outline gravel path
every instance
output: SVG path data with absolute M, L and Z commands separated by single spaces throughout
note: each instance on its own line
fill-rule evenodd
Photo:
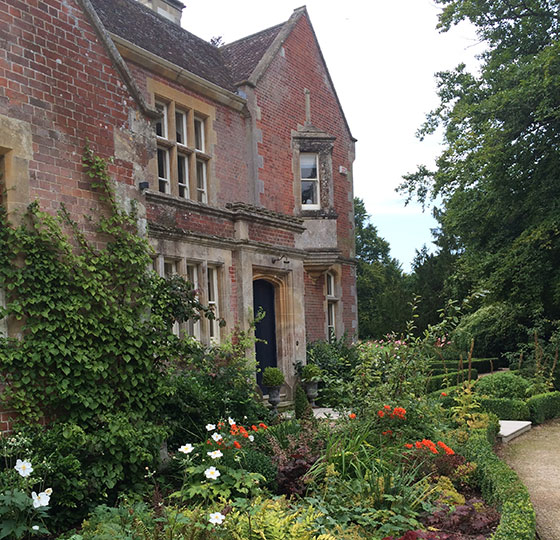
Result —
M 541 540 L 560 540 L 560 419 L 556 419 L 543 425 L 534 427 L 527 433 L 509 443 L 500 446 L 498 453 L 517 473 L 529 491 L 532 502 L 535 508 L 537 523 L 537 530 Z

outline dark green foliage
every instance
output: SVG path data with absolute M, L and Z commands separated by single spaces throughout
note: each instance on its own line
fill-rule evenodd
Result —
M 271 460 L 269 456 L 262 452 L 252 449 L 246 449 L 241 455 L 241 460 L 239 464 L 242 468 L 249 472 L 261 474 L 265 479 L 265 484 L 261 487 L 265 487 L 274 493 L 277 488 L 277 482 L 278 468 L 276 464 Z
M 527 396 L 527 391 L 531 385 L 530 381 L 512 372 L 499 372 L 484 377 L 477 381 L 474 389 L 477 394 L 483 396 L 487 396 L 495 398 L 514 398 L 525 399 Z
M 284 376 L 282 372 L 279 368 L 273 367 L 266 367 L 263 372 L 262 381 L 264 385 L 269 387 L 280 386 L 285 382 Z
M 469 73 L 463 64 L 437 75 L 440 105 L 428 115 L 419 136 L 431 134 L 439 127 L 444 129 L 444 148 L 432 172 L 424 167 L 405 177 L 401 190 L 424 201 L 436 200 L 440 206 L 435 213 L 440 225 L 438 241 L 445 239 L 458 257 L 452 272 L 446 281 L 447 294 L 459 299 L 475 290 L 487 290 L 485 300 L 465 323 L 476 336 L 477 355 L 516 350 L 521 325 L 529 326 L 541 316 L 551 320 L 560 319 L 560 185 L 557 174 L 560 164 L 557 142 L 560 137 L 560 74 L 559 4 L 548 0 L 514 1 L 496 0 L 435 0 L 443 8 L 439 25 L 443 32 L 462 21 L 471 21 L 486 48 L 477 73 Z
M 541 394 L 533 396 L 527 400 L 527 405 L 529 409 L 531 421 L 536 424 L 540 424 L 549 419 L 555 418 L 560 416 L 560 392 L 552 392 L 550 393 Z
M 302 386 L 298 384 L 295 390 L 295 401 L 294 405 L 295 411 L 295 417 L 298 419 L 303 419 L 310 406 L 306 393 Z
M 370 218 L 361 199 L 354 198 L 357 270 L 357 289 L 359 301 L 358 306 L 359 334 L 361 338 L 379 338 L 390 332 L 400 332 L 405 330 L 406 324 L 411 315 L 409 303 L 413 299 L 409 289 L 407 277 L 403 272 L 398 261 L 390 257 L 389 243 L 379 236 L 376 227 L 369 222 Z
M 529 420 L 530 417 L 528 405 L 522 399 L 494 398 L 481 398 L 479 402 L 482 409 L 488 412 L 491 412 L 497 415 L 500 420 Z
M 463 371 L 455 371 L 440 375 L 433 376 L 428 379 L 425 392 L 430 393 L 449 386 L 449 384 L 456 384 L 468 380 L 469 374 L 468 369 L 464 369 Z M 470 377 L 473 381 L 477 379 L 478 373 L 476 369 L 471 369 Z
M 485 433 L 476 430 L 469 438 L 465 446 L 463 453 L 466 458 L 477 463 L 476 478 L 486 501 L 492 504 L 496 504 L 501 512 L 501 520 L 495 534 L 492 538 L 496 540 L 534 540 L 536 527 L 534 510 L 526 488 L 519 479 L 515 472 L 511 469 L 495 455 Z
M 486 373 L 490 373 L 493 369 L 494 371 L 507 364 L 506 360 L 501 361 L 496 357 L 494 358 L 473 358 L 471 361 L 471 367 L 477 370 L 478 374 Z M 444 363 L 440 362 L 435 362 L 430 364 L 432 374 L 437 375 L 452 371 L 457 371 L 460 366 L 460 362 L 455 360 L 451 361 L 448 361 Z M 462 364 L 463 369 L 468 369 L 468 363 L 465 359 Z

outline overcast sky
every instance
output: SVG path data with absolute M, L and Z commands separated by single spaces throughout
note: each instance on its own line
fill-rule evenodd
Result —
M 392 256 L 401 262 L 404 270 L 408 271 L 416 250 L 424 244 L 431 245 L 431 228 L 436 225 L 429 210 L 424 214 L 418 205 L 404 206 L 403 199 L 394 191 L 403 174 L 414 171 L 419 164 L 431 165 L 440 149 L 437 135 L 421 143 L 414 135 L 427 113 L 438 104 L 434 72 L 452 68 L 462 61 L 474 69 L 477 64 L 473 57 L 482 50 L 471 27 L 464 25 L 442 35 L 436 30 L 438 7 L 430 0 L 307 0 L 306 5 L 321 48 L 354 137 L 358 138 L 354 168 L 354 183 L 355 195 L 362 198 L 381 236 L 390 242 Z M 220 0 L 184 0 L 187 6 L 183 13 L 182 26 L 205 40 L 218 35 L 227 43 L 287 20 L 294 9 L 302 5 L 302 0 L 246 0 L 239 2 Z

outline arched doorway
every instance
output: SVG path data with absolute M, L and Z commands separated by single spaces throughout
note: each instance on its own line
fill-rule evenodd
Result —
M 253 282 L 253 305 L 255 316 L 261 308 L 265 313 L 264 318 L 256 324 L 255 331 L 255 337 L 258 339 L 255 346 L 257 365 L 259 369 L 257 373 L 257 384 L 262 387 L 262 371 L 267 367 L 277 367 L 276 319 L 275 308 L 275 288 L 272 283 L 264 279 L 258 279 Z

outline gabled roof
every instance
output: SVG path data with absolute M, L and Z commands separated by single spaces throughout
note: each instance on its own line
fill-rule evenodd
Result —
M 229 69 L 234 82 L 237 83 L 247 80 L 251 75 L 285 24 L 283 23 L 225 45 L 220 48 L 223 55 L 226 65 Z
M 135 0 L 90 0 L 107 31 L 116 35 L 190 72 L 227 90 L 235 92 L 234 82 L 218 48 L 178 26 Z

